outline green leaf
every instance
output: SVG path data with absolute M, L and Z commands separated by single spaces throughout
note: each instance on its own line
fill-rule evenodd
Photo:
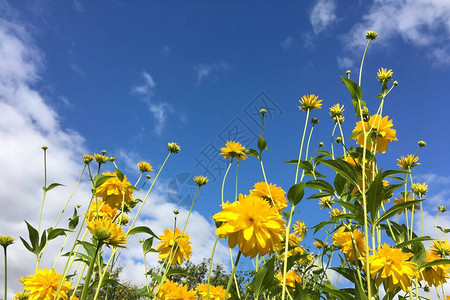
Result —
M 26 221 L 25 221 L 28 230 L 30 242 L 33 250 L 35 251 L 38 249 L 39 245 L 39 234 L 37 230 L 33 227 Z
M 313 167 L 309 161 L 300 161 L 299 164 L 300 168 L 301 168 L 306 171 L 309 172 L 313 173 L 314 171 Z
M 139 226 L 134 228 L 133 228 L 129 231 L 128 235 L 131 235 L 129 236 L 139 233 L 146 233 L 152 236 L 157 239 L 161 239 L 155 234 L 154 234 L 152 230 L 146 226 Z
M 27 249 L 28 250 L 33 253 L 34 253 L 34 249 L 29 245 L 27 241 L 25 241 L 21 236 L 20 238 L 21 240 L 24 245 Z
M 257 145 L 258 143 L 258 149 L 260 150 L 260 154 L 264 149 L 265 151 L 267 144 L 265 139 L 264 139 L 262 135 L 260 135 L 258 139 Z
M 96 188 L 100 186 L 106 181 L 110 178 L 112 178 L 115 176 L 107 175 L 98 174 L 100 175 L 96 175 L 93 180 L 93 184 L 94 188 Z
M 383 173 L 379 172 L 374 179 L 369 188 L 367 191 L 366 195 L 367 207 L 371 217 L 372 223 L 374 223 L 379 213 L 384 194 L 382 179 L 382 174 Z
M 259 294 L 267 288 L 274 277 L 274 260 L 275 256 L 274 256 L 268 260 L 265 264 L 255 275 L 253 280 L 251 284 L 252 290 L 253 291 L 255 295 L 255 299 L 259 299 Z
M 124 174 L 117 168 L 115 168 L 115 171 L 118 178 L 122 183 L 124 179 Z
M 188 277 L 194 277 L 186 271 L 180 268 L 172 268 L 167 272 L 167 276 L 176 275 L 178 275 Z
M 68 226 L 71 231 L 75 229 L 77 226 L 79 222 L 79 215 L 78 217 L 76 208 L 74 208 L 74 212 L 72 218 L 69 218 L 69 226 Z
M 291 187 L 288 192 L 287 196 L 290 203 L 294 206 L 298 204 L 302 199 L 304 195 L 304 191 L 306 184 L 304 183 L 299 183 L 292 186 Z
M 321 229 L 327 225 L 334 224 L 338 223 L 337 222 L 336 220 L 327 220 L 329 221 L 325 221 L 321 222 L 318 224 L 312 227 L 313 228 L 315 229 L 314 234 Z
M 144 255 L 150 252 L 152 248 L 153 240 L 154 239 L 152 236 L 151 238 L 147 238 L 142 245 L 143 249 Z
M 339 289 L 327 282 L 324 283 L 324 284 L 320 289 L 335 297 L 340 300 L 354 300 L 355 298 L 349 293 Z
M 344 190 L 346 185 L 346 181 L 344 177 L 343 177 L 337 173 L 335 178 L 334 181 L 334 186 L 336 191 L 338 195 L 342 196 Z
M 78 241 L 78 243 L 82 244 L 82 245 L 86 251 L 89 256 L 89 257 L 93 258 L 96 251 L 96 246 L 93 244 L 86 241 Z
M 53 183 L 51 184 L 47 187 L 42 188 L 45 190 L 43 191 L 49 191 L 55 188 L 56 187 L 60 186 L 64 186 L 63 184 L 57 183 Z
M 296 159 L 294 160 L 292 160 L 284 162 L 286 164 L 296 164 L 297 165 L 298 164 L 298 160 Z
M 322 190 L 325 191 L 332 193 L 334 193 L 334 188 L 326 181 L 318 179 L 314 180 L 313 180 L 306 182 L 306 186 L 309 188 Z
M 439 260 L 435 260 L 424 264 L 420 266 L 420 270 L 422 268 L 430 267 L 438 265 L 446 265 L 450 264 L 450 259 L 441 259 Z
M 424 236 L 420 237 L 414 238 L 405 242 L 397 244 L 395 247 L 398 248 L 403 248 L 412 244 L 419 243 L 421 243 L 425 241 L 432 240 L 432 238 L 428 236 Z
M 359 222 L 360 225 L 364 225 L 364 212 L 363 208 L 358 202 L 352 203 L 344 201 L 336 200 L 334 202 L 339 204 L 354 214 L 355 218 L 355 220 Z
M 47 242 L 47 234 L 45 230 L 42 233 L 41 240 L 39 245 L 38 250 L 36 254 L 38 254 L 42 251 L 45 246 Z
M 353 99 L 356 100 L 362 100 L 363 95 L 361 87 L 356 83 L 349 79 L 342 76 L 340 76 L 350 93 Z
M 394 205 L 389 209 L 379 218 L 374 222 L 374 226 L 375 226 L 388 219 L 396 214 L 401 211 L 410 207 L 423 201 L 424 200 L 411 200 L 413 201 L 408 201 L 400 203 Z
M 318 192 L 320 193 L 316 193 L 308 197 L 307 199 L 315 199 L 325 197 L 332 196 L 335 194 L 331 192 Z
M 59 228 L 53 229 L 54 228 L 51 228 L 47 229 L 47 231 L 48 235 L 47 238 L 49 241 L 57 237 L 62 235 L 66 235 L 66 232 L 70 230 L 68 230 L 63 228 Z
M 338 159 L 336 160 L 321 160 L 321 163 L 330 167 L 334 170 L 340 175 L 355 185 L 357 185 L 357 174 L 354 166 L 345 161 L 341 160 L 342 159 Z
M 258 159 L 259 159 L 259 155 L 257 151 L 254 149 L 246 149 L 245 148 L 244 153 L 250 156 L 252 156 Z

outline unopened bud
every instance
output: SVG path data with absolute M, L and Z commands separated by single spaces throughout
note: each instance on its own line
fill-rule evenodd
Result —
M 426 146 L 426 142 L 424 141 L 419 141 L 418 144 L 419 147 L 425 147 Z

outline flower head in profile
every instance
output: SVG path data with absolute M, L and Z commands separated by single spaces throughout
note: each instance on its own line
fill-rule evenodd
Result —
M 320 207 L 320 209 L 324 209 L 329 208 L 327 209 L 332 209 L 332 206 L 334 202 L 334 199 L 330 197 L 332 196 L 327 196 L 325 197 L 321 197 L 318 203 Z
M 299 237 L 302 240 L 306 237 L 307 233 L 307 228 L 306 224 L 302 221 L 296 221 L 296 222 L 293 226 L 293 228 L 295 235 Z
M 435 240 L 430 248 L 430 250 L 433 254 L 438 255 L 443 258 L 448 258 L 450 255 L 450 244 L 447 238 L 444 240 Z
M 408 260 L 415 255 L 411 253 L 403 253 L 401 249 L 393 248 L 386 244 L 384 244 L 377 249 L 369 258 L 370 275 L 375 280 L 375 284 L 380 287 L 381 283 L 385 284 L 387 291 L 391 291 L 398 287 L 407 292 L 413 280 L 418 277 L 419 274 L 414 263 Z M 362 259 L 363 263 L 366 259 Z
M 137 165 L 140 171 L 140 172 L 144 173 L 145 172 L 151 172 L 153 171 L 153 167 L 147 162 L 142 161 L 137 164 Z
M 365 256 L 365 245 L 364 236 L 362 232 L 357 229 L 353 229 L 352 234 L 350 231 L 346 231 L 345 227 L 341 226 L 333 236 L 333 244 L 341 248 L 341 252 L 345 254 L 346 259 L 350 262 L 354 262 L 355 258 L 359 258 Z
M 94 156 L 88 154 L 84 154 L 83 157 L 83 162 L 87 164 L 94 160 Z
M 169 228 L 164 230 L 164 235 L 159 236 L 161 240 L 159 241 L 160 245 L 156 248 L 159 253 L 158 257 L 161 259 L 170 261 L 171 265 L 175 265 L 177 262 L 180 266 L 185 259 L 189 259 L 191 256 L 191 252 L 192 248 L 189 235 L 185 233 L 181 233 L 178 228 L 175 228 L 174 232 Z
M 277 186 L 274 184 L 267 184 L 263 181 L 254 184 L 254 189 L 250 190 L 250 194 L 258 197 L 262 198 L 267 201 L 273 206 L 280 212 L 287 207 L 287 200 L 285 196 L 286 192 L 282 188 Z
M 128 204 L 134 201 L 134 198 L 132 197 L 133 189 L 131 184 L 124 175 L 122 182 L 117 176 L 116 172 L 112 173 L 103 173 L 104 176 L 112 176 L 96 189 L 96 196 L 102 198 L 103 202 L 107 204 L 112 208 L 121 209 L 123 200 L 125 203 L 123 204 Z
M 337 208 L 333 208 L 329 213 L 331 218 L 334 218 L 344 214 L 341 210 Z
M 309 95 L 306 95 L 302 96 L 300 100 L 299 99 L 300 106 L 298 106 L 299 110 L 308 111 L 310 111 L 316 109 L 320 109 L 322 105 L 322 103 L 321 105 L 322 100 L 318 100 L 319 97 L 313 94 Z
M 401 158 L 399 159 L 397 159 L 397 164 L 401 170 L 407 171 L 421 164 L 419 162 L 418 164 L 419 157 L 414 155 L 410 155 L 412 154 L 406 156 L 401 156 Z
M 376 113 L 375 115 L 371 116 L 368 122 L 364 122 L 365 131 L 368 132 L 371 127 L 372 129 L 372 135 L 369 142 L 369 138 L 366 143 L 365 148 L 378 151 L 382 153 L 385 153 L 388 147 L 388 143 L 397 140 L 396 135 L 396 130 L 391 128 L 393 125 L 392 120 L 388 120 L 388 116 L 382 117 Z M 363 126 L 361 121 L 358 121 L 353 131 L 353 139 L 357 140 L 357 144 L 364 148 L 364 139 Z
M 227 237 L 230 248 L 234 248 L 237 245 L 244 256 L 254 257 L 258 254 L 263 256 L 269 253 L 273 253 L 275 249 L 281 242 L 281 238 L 280 234 L 285 228 L 285 221 L 278 212 L 277 208 L 270 205 L 267 201 L 262 198 L 252 195 L 244 196 L 239 194 L 239 200 L 223 206 L 223 210 L 213 216 L 216 222 L 222 222 L 221 226 L 216 230 L 216 234 L 221 238 Z
M 365 37 L 367 38 L 365 39 L 374 40 L 376 39 L 378 35 L 376 31 L 367 31 Z
M 403 203 L 406 202 L 412 201 L 415 199 L 411 196 L 410 195 L 408 191 L 406 194 L 403 191 L 401 194 L 401 197 L 394 199 L 394 203 L 397 204 Z M 415 212 L 419 209 L 420 209 L 419 205 L 416 204 L 407 208 L 411 211 L 413 211 L 413 208 Z M 401 214 L 405 212 L 405 210 L 401 210 L 397 213 L 400 214 Z
M 328 247 L 328 242 L 319 240 L 317 240 L 313 243 L 318 249 L 319 247 L 319 249 Z
M 106 163 L 109 159 L 109 157 L 101 154 L 96 153 L 95 152 L 94 157 L 97 163 L 101 164 Z
M 98 240 L 102 240 L 103 243 L 118 247 L 123 247 L 127 243 L 127 239 L 125 235 L 121 226 L 111 220 L 112 219 L 105 218 L 99 219 L 99 218 L 91 221 L 87 223 L 87 228 Z M 107 235 L 108 231 L 110 233 L 108 237 Z
M 207 177 L 203 176 L 196 176 L 194 177 L 193 178 L 194 182 L 200 187 L 201 186 L 206 185 L 206 184 L 209 180 L 208 181 Z
M 0 236 L 0 245 L 4 247 L 5 248 L 14 243 L 14 238 L 10 236 Z
M 180 146 L 176 143 L 175 142 L 172 142 L 168 143 L 168 148 L 167 148 L 170 153 L 175 153 L 175 154 L 179 152 L 181 150 Z
M 93 201 L 87 213 L 86 214 L 86 218 L 89 222 L 90 221 L 94 218 L 104 218 L 113 219 L 117 214 L 117 209 L 113 208 L 112 208 L 101 200 L 96 200 L 98 201 Z
M 210 285 L 209 288 L 209 299 L 214 300 L 223 300 L 226 290 L 221 286 L 216 286 Z M 201 284 L 196 287 L 196 290 L 199 296 L 199 300 L 206 300 L 208 292 L 207 291 L 207 284 Z M 231 294 L 227 294 L 227 299 L 231 298 Z
M 238 142 L 231 141 L 227 141 L 225 147 L 221 148 L 222 153 L 221 151 L 220 155 L 221 155 L 226 159 L 231 158 L 231 159 L 235 158 L 239 161 L 241 160 L 245 160 L 247 157 L 245 153 L 244 154 L 245 147 Z
M 418 196 L 421 197 L 427 193 L 428 192 L 428 188 L 427 184 L 423 183 L 414 183 L 413 185 L 412 183 L 412 188 L 413 194 Z
M 295 283 L 301 283 L 302 281 L 301 277 L 293 270 L 291 270 L 286 273 L 286 286 L 291 288 L 295 288 Z M 280 271 L 276 276 L 276 277 L 282 285 L 283 279 L 283 275 Z
M 29 298 L 29 294 L 26 292 L 17 292 L 14 297 L 13 300 L 28 300 Z
M 32 299 L 36 300 L 41 299 L 68 299 L 67 292 L 72 288 L 72 284 L 64 280 L 59 291 L 58 295 L 56 295 L 58 288 L 62 275 L 57 273 L 55 270 L 51 269 L 43 268 L 45 269 L 37 269 L 34 275 L 27 276 L 20 279 L 20 281 L 23 285 L 25 290 L 29 297 L 28 299 Z
M 342 124 L 344 121 L 343 110 L 344 112 L 344 108 L 343 104 L 342 106 L 338 103 L 330 107 L 329 112 L 329 114 L 335 123 L 336 124 Z
M 439 286 L 447 282 L 450 272 L 450 267 L 445 264 L 440 265 L 435 265 L 428 267 L 423 268 L 420 273 L 422 279 L 426 281 L 429 286 Z M 427 263 L 443 259 L 434 253 L 427 250 L 426 253 L 426 259 L 425 263 Z
M 171 281 L 167 280 L 162 285 L 156 297 L 157 300 L 197 300 L 196 294 L 194 290 L 188 290 L 188 287 L 185 285 L 181 285 Z
M 377 79 L 380 83 L 384 84 L 389 82 L 392 79 L 393 73 L 391 69 L 388 69 L 382 68 L 378 70 L 377 75 Z

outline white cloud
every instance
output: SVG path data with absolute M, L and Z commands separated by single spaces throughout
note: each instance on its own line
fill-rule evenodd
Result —
M 446 0 L 375 0 L 368 9 L 369 13 L 362 16 L 362 21 L 354 26 L 345 39 L 345 43 L 350 50 L 356 47 L 362 48 L 365 44 L 364 34 L 368 30 L 374 30 L 378 32 L 378 40 L 383 41 L 387 46 L 387 42 L 393 38 L 400 37 L 410 44 L 427 49 L 428 55 L 433 59 L 435 63 L 439 63 L 439 59 L 443 59 L 440 63 L 450 63 L 448 40 L 447 38 L 450 34 L 450 1 Z
M 346 70 L 351 69 L 354 63 L 353 59 L 347 56 L 343 56 L 343 57 L 338 56 L 337 59 L 338 68 L 344 70 L 344 69 Z
M 152 97 L 153 95 L 153 91 L 156 85 L 152 77 L 148 72 L 144 71 L 142 74 L 144 81 L 144 83 L 140 85 L 135 86 L 132 88 L 132 92 L 141 95 Z
M 84 71 L 77 65 L 72 63 L 70 66 L 70 68 L 71 70 L 79 75 L 83 76 L 81 77 L 86 77 L 86 75 Z
M 310 17 L 310 21 L 312 25 L 314 33 L 317 35 L 335 22 L 337 21 L 337 17 L 335 12 L 336 8 L 336 4 L 335 4 L 334 0 L 318 0 L 315 4 L 311 12 Z
M 285 49 L 289 49 L 293 47 L 294 42 L 294 38 L 290 36 L 286 37 L 288 38 L 285 38 L 281 44 L 281 47 Z
M 200 84 L 206 79 L 209 78 L 215 74 L 220 73 L 222 73 L 231 70 L 232 66 L 224 62 L 218 62 L 216 63 L 209 63 L 211 64 L 200 63 L 194 66 L 194 69 L 196 73 L 197 79 L 197 83 Z
M 155 134 L 160 135 L 161 135 L 164 128 L 165 127 L 167 118 L 169 114 L 173 112 L 173 108 L 170 104 L 163 102 L 164 103 L 154 104 L 150 104 L 149 109 L 153 116 L 156 122 L 154 129 Z

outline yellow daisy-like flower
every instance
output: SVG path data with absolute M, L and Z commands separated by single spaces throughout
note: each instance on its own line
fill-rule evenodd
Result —
M 223 300 L 226 290 L 221 286 L 214 286 L 210 285 L 209 288 L 209 299 L 214 300 Z M 207 284 L 201 284 L 196 287 L 196 290 L 199 296 L 199 300 L 206 300 L 207 298 Z M 231 298 L 231 294 L 227 294 L 227 299 Z
M 415 200 L 412 198 L 414 197 L 409 196 L 409 193 L 407 193 L 406 197 L 405 195 L 402 191 L 402 196 L 399 198 L 394 199 L 394 203 L 397 204 L 403 203 L 406 202 Z M 414 212 L 418 211 L 420 209 L 419 205 L 415 204 L 415 205 L 408 207 L 408 210 L 413 211 L 413 207 L 414 208 Z M 401 214 L 405 212 L 405 210 L 402 210 L 397 213 L 400 214 Z
M 142 161 L 137 164 L 137 165 L 140 171 L 140 172 L 144 173 L 145 172 L 151 172 L 153 171 L 153 167 L 147 162 Z
M 341 107 L 339 103 L 336 104 L 330 107 L 329 112 L 329 114 L 333 120 L 336 124 L 340 124 L 343 123 L 344 119 L 343 114 L 344 108 L 343 104 Z
M 87 227 L 91 234 L 98 233 L 102 232 L 102 237 L 104 237 L 108 231 L 111 234 L 106 238 L 102 238 L 103 242 L 110 245 L 118 247 L 123 247 L 127 243 L 127 239 L 123 231 L 122 227 L 112 221 L 111 219 L 105 218 L 99 219 L 99 218 L 91 221 L 87 223 Z
M 244 161 L 247 157 L 245 153 L 244 154 L 245 147 L 238 142 L 231 141 L 227 141 L 225 147 L 221 148 L 222 153 L 221 151 L 220 155 L 221 155 L 226 159 L 231 158 L 235 158 L 239 161 L 243 159 Z
M 367 132 L 373 127 L 371 142 L 367 139 L 368 142 L 365 148 L 385 153 L 388 147 L 388 143 L 397 140 L 396 135 L 396 130 L 391 128 L 393 125 L 392 120 L 388 120 L 388 116 L 382 117 L 376 113 L 375 115 L 371 116 L 368 122 L 364 122 L 365 130 Z M 352 133 L 357 135 L 352 138 L 357 140 L 357 144 L 364 148 L 364 139 L 363 126 L 360 120 L 356 125 Z
M 320 209 L 326 209 L 324 208 L 332 209 L 332 204 L 334 203 L 334 199 L 329 196 L 325 197 L 320 198 L 319 202 Z
M 280 233 L 285 230 L 285 221 L 278 212 L 276 207 L 272 207 L 267 201 L 262 198 L 252 195 L 244 196 L 241 194 L 238 201 L 224 206 L 222 211 L 213 216 L 216 222 L 222 222 L 221 226 L 216 230 L 216 234 L 221 238 L 228 238 L 228 243 L 231 249 L 237 245 L 244 256 L 249 256 L 254 257 L 258 254 L 262 256 L 273 252 L 275 248 L 281 243 L 281 239 Z
M 97 163 L 101 164 L 106 163 L 109 159 L 109 157 L 107 156 L 96 153 L 95 152 L 94 157 Z
M 433 254 L 441 256 L 443 258 L 448 258 L 450 255 L 450 244 L 447 238 L 444 240 L 437 240 L 433 241 L 433 245 L 430 248 L 430 250 Z
M 295 282 L 300 283 L 302 282 L 301 276 L 297 274 L 294 270 L 291 270 L 286 273 L 286 286 L 293 288 L 295 288 Z M 280 271 L 276 276 L 276 277 L 280 282 L 281 285 L 283 281 L 283 275 Z
M 168 148 L 167 148 L 169 152 L 176 154 L 177 153 L 181 150 L 180 146 L 176 143 L 175 142 L 171 142 L 169 143 L 168 144 Z
M 388 69 L 382 68 L 378 70 L 377 74 L 377 78 L 380 83 L 387 83 L 392 79 L 393 73 L 391 69 Z
M 263 181 L 264 182 L 259 182 L 254 184 L 254 189 L 250 190 L 250 194 L 255 196 L 260 197 L 268 201 L 271 205 L 276 207 L 279 212 L 280 212 L 287 207 L 287 200 L 285 196 L 286 192 L 280 187 L 278 187 L 274 184 L 267 184 Z
M 35 275 L 32 275 L 21 278 L 20 281 L 23 285 L 25 290 L 29 297 L 28 300 L 37 300 L 68 299 L 67 291 L 68 291 L 72 288 L 72 284 L 70 282 L 64 281 L 57 296 L 56 294 L 62 275 L 57 273 L 55 270 L 51 269 L 43 268 L 45 269 L 38 269 L 35 271 Z
M 424 195 L 428 192 L 428 188 L 427 184 L 423 183 L 416 183 L 412 184 L 412 190 L 414 194 L 420 197 Z
M 98 201 L 93 201 L 86 215 L 86 217 L 87 221 L 91 221 L 94 218 L 107 218 L 112 220 L 117 214 L 117 209 L 113 208 L 112 208 L 101 200 L 96 200 Z
M 191 256 L 191 252 L 192 248 L 189 235 L 185 233 L 181 233 L 176 227 L 173 233 L 171 229 L 164 229 L 164 235 L 160 235 L 160 245 L 156 248 L 159 253 L 158 257 L 164 260 L 171 259 L 171 264 L 174 265 L 177 263 L 181 265 L 185 259 L 189 259 Z
M 333 244 L 341 248 L 341 252 L 345 254 L 346 259 L 350 262 L 352 262 L 355 260 L 355 256 L 358 258 L 365 256 L 365 247 L 364 236 L 362 232 L 357 229 L 353 229 L 353 240 L 352 238 L 352 234 L 348 231 L 342 225 L 333 236 Z
M 370 273 L 372 278 L 375 280 L 375 284 L 379 286 L 384 282 L 388 291 L 392 291 L 396 287 L 400 288 L 407 293 L 411 285 L 413 279 L 417 278 L 419 274 L 414 263 L 409 261 L 408 260 L 415 255 L 411 253 L 403 253 L 401 249 L 393 248 L 386 244 L 378 247 L 378 251 L 374 252 L 369 258 Z M 360 259 L 364 262 L 366 259 Z
M 94 156 L 88 154 L 84 154 L 83 157 L 83 162 L 87 164 L 94 160 Z
M 291 233 L 292 234 L 289 234 L 288 244 L 289 242 L 288 249 L 289 249 L 287 253 L 288 257 L 291 257 L 295 255 L 299 255 L 302 256 L 307 254 L 307 253 L 304 248 L 300 245 L 301 240 L 295 233 Z M 276 248 L 277 254 L 280 259 L 284 259 L 284 253 L 285 249 L 284 244 L 285 246 L 284 239 L 284 233 L 281 235 L 282 243 L 276 246 Z M 310 258 L 306 257 L 300 257 L 297 262 L 298 264 L 303 265 L 307 264 Z
M 332 218 L 345 214 L 342 211 L 337 208 L 335 208 L 331 210 L 330 213 L 329 212 L 331 218 Z
M 192 178 L 194 179 L 193 180 L 199 187 L 207 184 L 209 180 L 208 181 L 207 177 L 203 176 L 196 176 Z
M 450 267 L 444 264 L 442 265 L 436 265 L 422 269 L 421 273 L 421 278 L 427 282 L 428 286 L 439 286 L 447 282 L 447 278 L 449 278 Z M 425 263 L 426 263 L 442 259 L 441 257 L 430 251 L 426 251 L 426 259 Z
M 401 156 L 401 158 L 399 159 L 397 159 L 397 164 L 401 170 L 407 171 L 411 169 L 416 166 L 420 165 L 420 163 L 418 163 L 419 157 L 410 154 L 405 157 L 406 156 Z
M 117 176 L 116 172 L 112 173 L 107 173 L 103 173 L 103 175 L 108 176 L 114 176 L 109 178 L 101 185 L 96 189 L 96 196 L 102 198 L 104 203 L 108 204 L 112 208 L 121 209 L 122 205 L 123 200 L 127 205 L 135 200 L 132 196 L 133 191 L 131 183 L 127 179 L 125 175 L 122 182 Z
M 13 300 L 25 300 L 29 299 L 29 295 L 25 292 L 17 292 L 14 297 Z
M 185 285 L 180 285 L 176 283 L 170 281 L 166 281 L 161 287 L 161 288 L 156 298 L 158 300 L 197 300 L 196 294 L 194 290 L 188 290 L 188 287 Z
M 309 95 L 306 95 L 302 96 L 300 100 L 299 99 L 300 106 L 298 106 L 299 110 L 307 111 L 310 110 L 319 109 L 322 107 L 322 103 L 321 105 L 322 100 L 318 100 L 319 97 L 313 94 Z
M 297 236 L 302 240 L 306 237 L 307 233 L 307 227 L 305 223 L 301 221 L 295 221 L 297 222 L 293 225 L 293 229 L 296 236 Z

